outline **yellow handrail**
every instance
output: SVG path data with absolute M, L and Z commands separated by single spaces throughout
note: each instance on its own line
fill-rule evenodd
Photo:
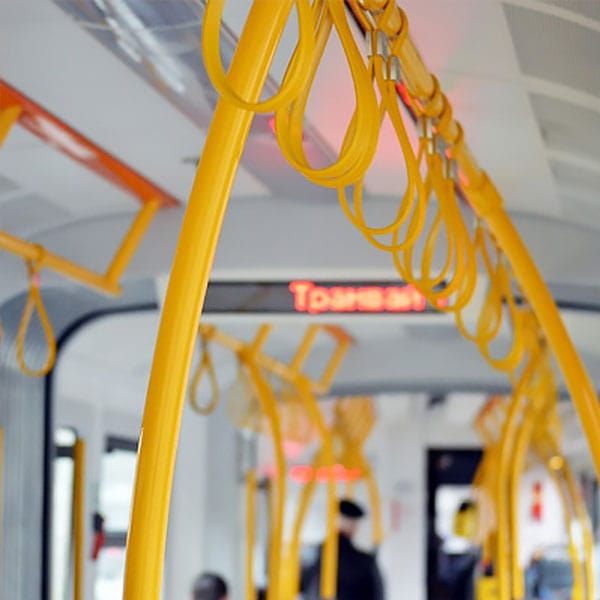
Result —
M 89 286 L 108 294 L 120 294 L 121 288 L 118 281 L 132 257 L 160 204 L 159 200 L 150 200 L 141 207 L 129 228 L 107 270 L 104 274 L 97 273 L 51 252 L 39 245 L 23 240 L 4 231 L 0 231 L 0 248 L 38 264 L 39 268 L 48 268 L 62 275 Z
M 256 540 L 256 474 L 254 469 L 249 469 L 246 475 L 245 488 L 246 486 L 246 553 L 245 574 L 246 578 L 245 593 L 245 600 L 256 600 L 257 593 L 254 584 L 254 548 Z
M 73 504 L 73 522 L 72 526 L 73 536 L 73 594 L 74 600 L 83 600 L 84 595 L 84 571 L 85 561 L 84 546 L 85 524 L 85 457 L 86 447 L 85 442 L 79 438 L 75 441 L 74 450 Z
M 283 439 L 281 433 L 279 418 L 277 412 L 276 399 L 269 385 L 250 356 L 242 356 L 257 392 L 258 397 L 262 410 L 267 416 L 269 421 L 275 454 L 276 471 L 271 490 L 273 495 L 271 529 L 269 548 L 269 583 L 267 593 L 267 600 L 277 600 L 279 591 L 280 564 L 281 560 L 283 537 L 283 524 L 286 494 L 285 458 L 283 448 Z
M 164 548 L 175 457 L 187 377 L 189 373 L 195 334 L 225 210 L 240 156 L 252 121 L 252 113 L 219 100 L 206 140 L 184 219 L 174 260 L 160 324 L 143 419 L 126 561 L 124 593 L 127 600 L 158 600 L 161 588 Z M 290 0 L 254 2 L 228 73 L 229 82 L 238 93 L 252 101 L 257 100 L 268 73 L 273 53 L 283 29 L 291 4 Z
M 407 32 L 408 22 L 401 10 L 395 4 L 395 0 L 350 0 L 355 11 L 368 13 L 363 22 L 368 28 L 370 23 L 385 31 L 389 39 L 388 50 L 399 59 L 406 91 L 412 100 L 412 107 L 418 115 L 426 115 L 436 120 L 437 134 L 443 138 L 447 152 L 457 163 L 459 170 L 459 184 L 475 213 L 484 221 L 511 265 L 514 275 L 537 318 L 549 345 L 557 359 L 586 435 L 597 473 L 600 474 L 600 438 L 597 434 L 600 429 L 600 406 L 591 380 L 569 337 L 553 300 L 534 263 L 503 207 L 502 199 L 487 175 L 475 161 L 464 139 L 464 133 L 460 124 L 452 118 L 452 109 L 437 80 L 427 69 Z
M 336 595 L 337 579 L 338 538 L 336 524 L 338 511 L 335 482 L 333 477 L 329 477 L 327 483 L 327 531 L 322 556 L 321 597 L 325 600 L 334 599 Z M 305 404 L 305 408 L 315 424 L 321 439 L 321 456 L 323 463 L 331 468 L 335 463 L 335 458 L 331 436 L 306 377 L 298 375 L 296 384 Z

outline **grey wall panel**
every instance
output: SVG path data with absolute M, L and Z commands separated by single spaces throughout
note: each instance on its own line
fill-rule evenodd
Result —
M 15 339 L 25 300 L 25 295 L 19 295 L 0 306 L 0 320 L 4 332 L 0 348 L 0 425 L 4 430 L 4 464 L 2 538 L 0 542 L 0 599 L 31 600 L 45 597 L 48 589 L 47 572 L 44 567 L 45 544 L 44 533 L 44 506 L 48 510 L 49 488 L 45 491 L 46 435 L 53 430 L 50 409 L 47 414 L 46 397 L 47 382 L 44 377 L 34 378 L 23 375 L 18 368 L 15 356 Z M 77 286 L 43 290 L 43 300 L 58 340 L 76 323 L 93 314 L 125 310 L 156 303 L 154 284 L 150 281 L 141 281 L 126 285 L 122 295 L 117 298 L 103 296 Z M 34 319 L 26 343 L 26 356 L 32 365 L 42 365 L 46 355 L 46 342 L 38 322 Z

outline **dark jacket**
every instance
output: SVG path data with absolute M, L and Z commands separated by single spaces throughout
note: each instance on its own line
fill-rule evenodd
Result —
M 358 550 L 352 544 L 351 539 L 340 533 L 338 549 L 338 559 L 337 600 L 384 600 L 382 578 L 376 564 L 375 556 Z M 318 553 L 318 559 L 304 572 L 302 580 L 302 590 L 305 600 L 320 600 L 320 582 L 322 545 Z

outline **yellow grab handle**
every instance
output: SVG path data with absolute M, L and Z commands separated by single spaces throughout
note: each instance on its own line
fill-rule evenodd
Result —
M 223 98 L 242 109 L 255 112 L 272 112 L 293 100 L 303 88 L 315 53 L 315 42 L 310 4 L 309 0 L 294 0 L 298 14 L 299 28 L 298 44 L 294 52 L 283 79 L 280 90 L 270 99 L 260 102 L 252 102 L 241 97 L 233 87 L 225 73 L 220 59 L 220 38 L 221 21 L 225 0 L 212 0 L 205 4 L 204 22 L 202 32 L 202 48 L 206 70 L 215 88 Z
M 18 330 L 16 340 L 16 355 L 19 366 L 22 372 L 28 376 L 37 377 L 46 375 L 54 366 L 56 354 L 56 344 L 53 330 L 41 296 L 39 277 L 39 268 L 30 261 L 26 260 L 30 283 L 30 288 L 25 305 L 21 321 Z M 40 369 L 33 369 L 27 364 L 24 353 L 24 347 L 27 333 L 34 310 L 37 310 L 42 328 L 47 341 L 47 355 L 45 364 Z
M 200 333 L 201 345 L 201 358 L 191 380 L 189 395 L 190 404 L 193 410 L 202 415 L 207 415 L 212 413 L 218 404 L 220 396 L 217 378 L 214 366 L 208 347 L 208 342 L 204 336 Z M 209 403 L 205 406 L 201 406 L 198 400 L 198 389 L 202 378 L 205 373 L 207 373 L 212 392 L 211 399 Z

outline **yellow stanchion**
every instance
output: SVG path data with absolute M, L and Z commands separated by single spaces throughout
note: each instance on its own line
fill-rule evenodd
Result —
M 74 448 L 73 504 L 73 522 L 72 526 L 73 536 L 73 596 L 74 600 L 83 600 L 85 556 L 84 552 L 85 520 L 85 442 L 78 438 L 75 443 Z
M 325 600 L 334 599 L 336 595 L 337 581 L 338 537 L 336 525 L 338 511 L 335 480 L 330 476 L 327 481 L 327 529 L 322 558 L 321 583 L 321 597 Z M 335 463 L 335 457 L 331 435 L 328 430 L 315 398 L 305 377 L 299 376 L 296 384 L 305 403 L 305 408 L 315 424 L 321 439 L 321 456 L 324 464 L 331 469 Z
M 590 521 L 580 490 L 576 483 L 571 468 L 563 457 L 562 463 L 562 467 L 568 492 L 574 505 L 575 516 L 581 527 L 583 538 L 583 550 L 585 581 L 585 591 L 584 598 L 595 599 L 595 581 L 593 561 L 594 551 L 594 543 L 592 527 Z M 561 455 L 555 452 L 554 457 Z
M 269 550 L 269 584 L 267 592 L 267 600 L 277 600 L 279 588 L 280 566 L 282 550 L 284 514 L 286 495 L 286 484 L 285 461 L 279 416 L 277 412 L 276 399 L 268 383 L 252 359 L 252 355 L 249 351 L 246 355 L 241 356 L 256 390 L 263 413 L 267 416 L 271 430 L 275 454 L 276 469 L 272 489 L 272 509 L 271 532 Z
M 252 114 L 221 100 L 217 106 L 207 137 L 179 238 L 160 325 L 142 425 L 125 572 L 124 597 L 128 600 L 158 600 L 160 595 L 166 531 L 175 457 L 187 377 L 189 372 L 196 330 L 225 210 L 239 160 L 252 120 Z M 228 73 L 229 82 L 240 94 L 252 101 L 257 100 L 267 75 L 274 51 L 285 24 L 291 5 L 289 0 L 260 1 L 253 4 Z
M 250 469 L 246 475 L 246 479 L 245 483 L 246 489 L 246 551 L 245 574 L 245 600 L 256 600 L 257 594 L 254 582 L 254 548 L 256 540 L 256 474 L 254 469 Z

